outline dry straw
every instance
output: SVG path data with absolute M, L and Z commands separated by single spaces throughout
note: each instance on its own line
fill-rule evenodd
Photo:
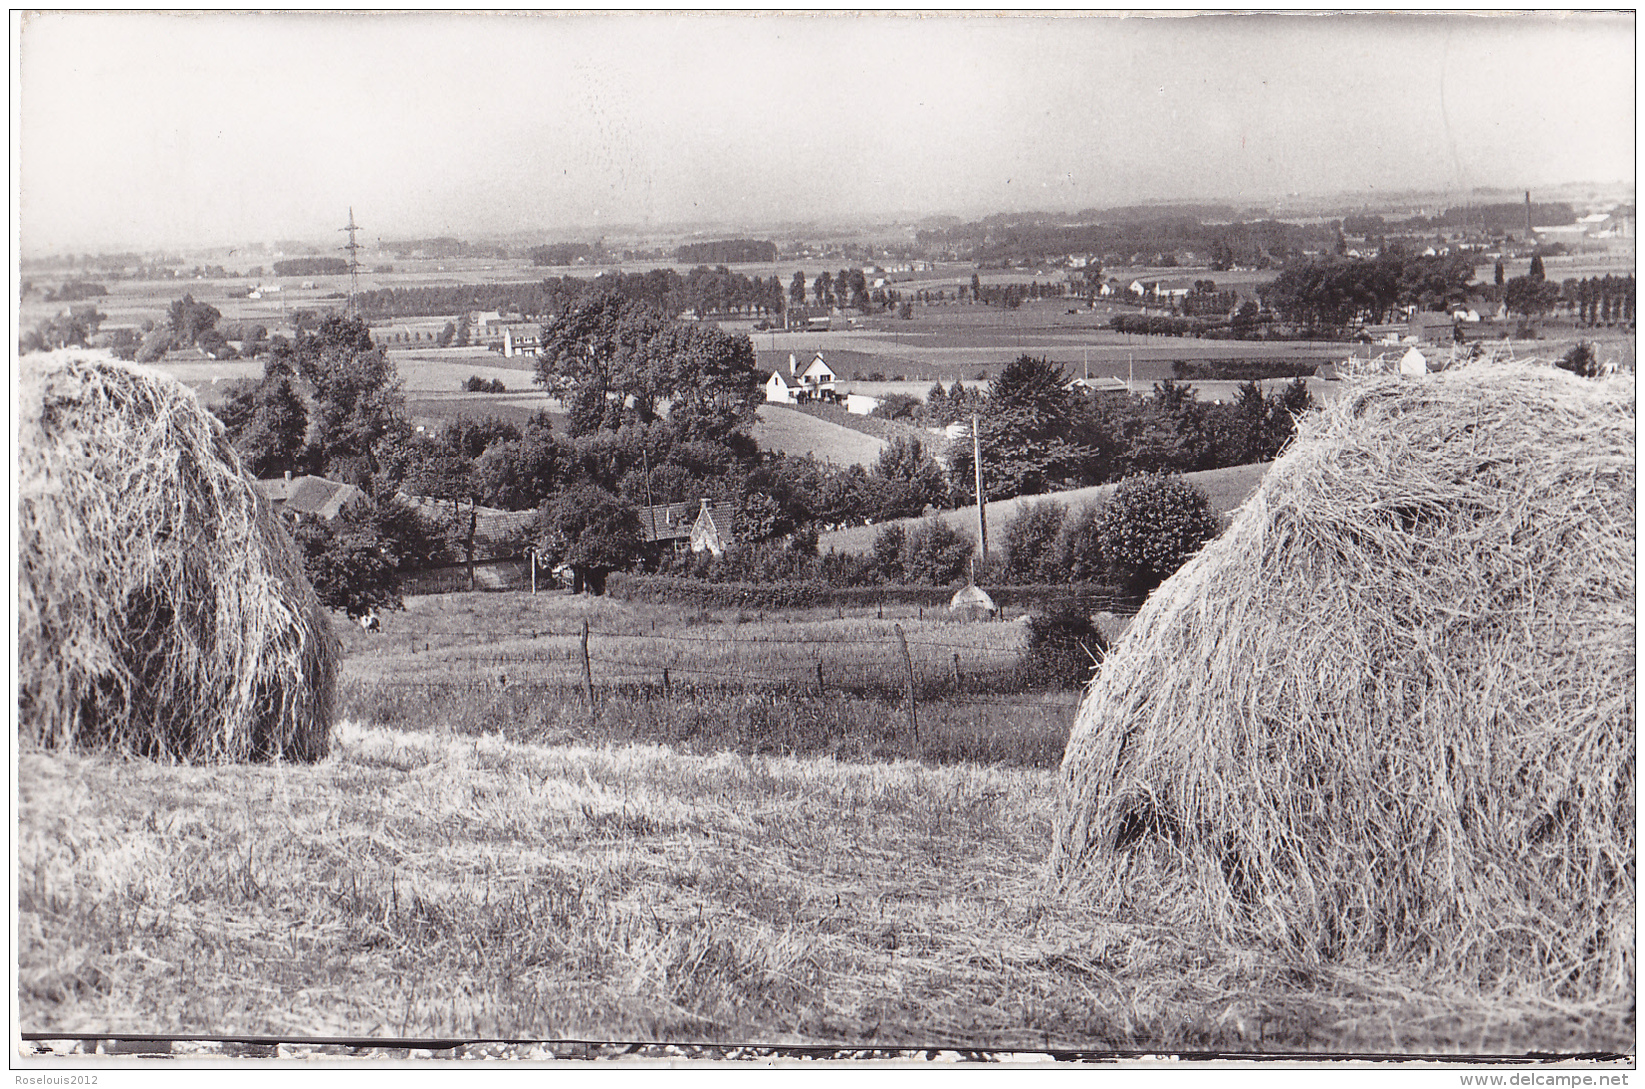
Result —
M 106 748 L 186 761 L 323 758 L 328 750 L 339 650 L 328 619 L 303 573 L 301 557 L 274 513 L 256 494 L 219 426 L 185 387 L 165 375 L 89 352 L 59 352 L 22 357 L 17 455 L 19 728 L 22 739 L 48 747 Z
M 1153 594 L 1088 691 L 1067 747 L 1052 866 L 1067 887 L 1116 913 L 1280 949 L 1303 964 L 1392 965 L 1494 992 L 1522 991 L 1570 1001 L 1631 999 L 1634 975 L 1635 416 L 1631 378 L 1592 382 L 1541 364 L 1468 365 L 1413 379 L 1369 378 L 1309 421 L 1223 534 Z

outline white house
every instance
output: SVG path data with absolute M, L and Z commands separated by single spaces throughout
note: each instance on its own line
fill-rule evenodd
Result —
M 829 399 L 835 399 L 837 377 L 828 365 L 819 351 L 814 358 L 803 370 L 799 369 L 796 357 L 791 353 L 789 360 L 790 379 L 800 387 L 800 391 L 809 398 L 825 396 Z
M 506 357 L 513 357 L 519 355 L 534 354 L 541 346 L 541 326 L 536 323 L 511 323 L 502 326 L 502 354 Z
M 779 369 L 770 374 L 765 384 L 766 402 L 771 403 L 782 403 L 793 404 L 797 402 L 797 394 L 800 389 L 799 383 L 791 381 Z

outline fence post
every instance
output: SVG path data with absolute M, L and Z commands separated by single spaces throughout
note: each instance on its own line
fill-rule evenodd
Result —
M 909 724 L 915 745 L 916 755 L 921 754 L 921 746 L 918 732 L 914 685 L 914 676 L 911 658 L 906 638 L 900 624 L 895 624 L 894 629 L 900 644 L 906 667 L 906 702 Z
M 820 698 L 823 694 L 824 683 L 823 678 L 823 666 L 820 660 L 816 664 L 817 693 Z
M 961 687 L 960 660 L 959 652 L 955 652 L 953 656 L 953 680 L 956 693 L 960 691 Z
M 662 677 L 663 697 L 665 702 L 669 700 L 670 696 L 670 681 L 669 670 L 665 667 L 662 672 Z
M 589 642 L 589 625 L 586 619 L 582 622 L 580 644 L 585 696 L 587 701 L 591 727 L 596 724 L 596 712 L 592 685 L 591 668 L 588 646 Z

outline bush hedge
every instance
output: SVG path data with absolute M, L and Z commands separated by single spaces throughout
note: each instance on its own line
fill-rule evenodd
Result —
M 619 600 L 705 607 L 772 609 L 836 606 L 845 607 L 896 605 L 938 608 L 947 606 L 958 587 L 912 584 L 851 587 L 839 587 L 808 580 L 773 583 L 718 582 L 675 576 L 620 573 L 611 574 L 607 586 L 608 595 Z M 990 595 L 999 607 L 1044 609 L 1051 604 L 1091 614 L 1100 611 L 1128 614 L 1134 612 L 1141 602 L 1120 588 L 1103 584 L 1045 584 L 989 587 Z

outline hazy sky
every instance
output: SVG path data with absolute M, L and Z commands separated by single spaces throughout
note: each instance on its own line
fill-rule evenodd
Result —
M 1269 199 L 1277 194 L 1634 180 L 1634 24 L 1631 15 L 1109 17 L 1105 16 L 799 15 L 147 14 L 115 11 L 24 15 L 17 44 L 21 92 L 14 100 L 25 252 L 325 237 L 352 207 L 371 238 L 632 224 L 1069 209 L 1163 198 Z

